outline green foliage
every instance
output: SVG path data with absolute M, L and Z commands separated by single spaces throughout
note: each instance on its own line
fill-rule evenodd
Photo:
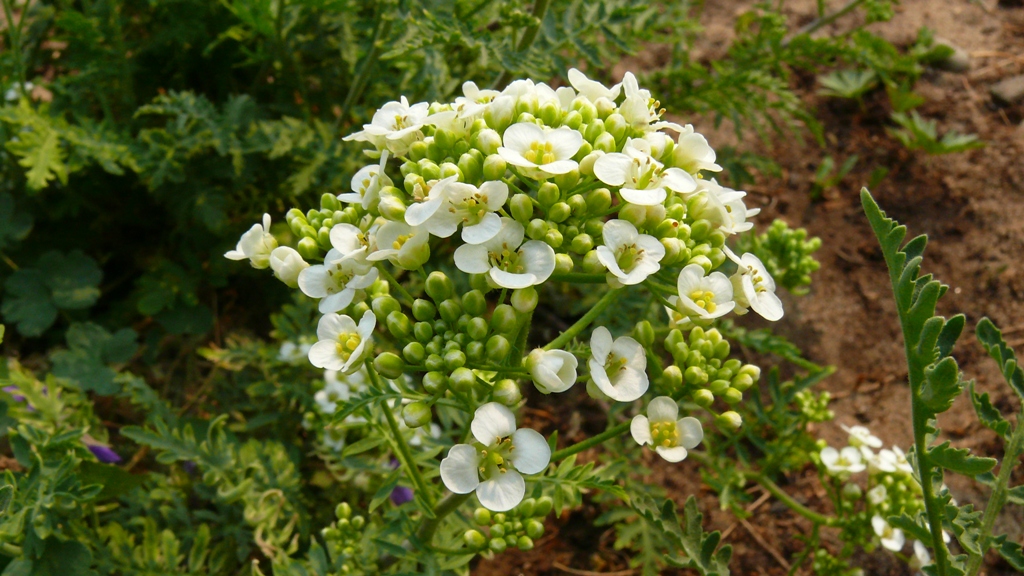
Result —
M 7 320 L 16 324 L 20 333 L 27 336 L 37 336 L 52 325 L 60 310 L 80 310 L 91 307 L 100 296 L 99 284 L 102 278 L 102 272 L 93 259 L 76 249 L 66 255 L 53 250 L 42 255 L 33 268 L 19 269 L 6 280 L 6 295 L 1 311 Z
M 721 536 L 719 532 L 705 533 L 701 527 L 703 515 L 698 510 L 695 496 L 689 497 L 684 507 L 684 517 L 680 519 L 673 501 L 665 499 L 656 500 L 646 495 L 641 495 L 631 499 L 630 504 L 639 515 L 662 534 L 663 539 L 671 544 L 670 554 L 683 554 L 682 556 L 674 555 L 666 557 L 666 561 L 673 566 L 693 569 L 703 576 L 728 576 L 730 572 L 728 566 L 732 551 L 731 546 L 727 545 L 719 547 Z
M 820 263 L 812 256 L 821 246 L 821 240 L 816 237 L 807 239 L 807 231 L 802 228 L 792 230 L 784 220 L 776 219 L 764 234 L 758 235 L 747 235 L 742 237 L 737 245 L 740 250 L 753 253 L 760 259 L 777 283 L 796 295 L 806 294 L 811 281 L 810 275 L 820 267 Z
M 118 389 L 115 383 L 116 371 L 106 365 L 111 364 L 123 364 L 129 361 L 137 349 L 136 339 L 138 335 L 128 327 L 111 334 L 101 327 L 90 323 L 71 324 L 66 336 L 69 349 L 55 352 L 51 355 L 54 375 L 71 381 L 84 391 L 92 390 L 101 395 L 109 395 L 115 393 Z
M 824 192 L 838 185 L 855 166 L 859 159 L 858 155 L 850 155 L 837 170 L 834 159 L 830 156 L 826 156 L 822 161 L 815 173 L 814 182 L 812 183 L 811 194 L 812 198 L 820 198 Z
M 964 135 L 952 130 L 948 131 L 939 138 L 935 121 L 922 118 L 915 110 L 909 116 L 903 112 L 896 112 L 892 114 L 892 119 L 901 127 L 888 129 L 890 134 L 910 150 L 921 150 L 931 155 L 937 155 L 955 153 L 983 147 L 985 143 L 978 139 L 976 135 Z
M 818 77 L 818 82 L 822 87 L 819 93 L 826 96 L 851 99 L 859 99 L 878 85 L 878 75 L 872 70 L 847 70 L 835 71 Z

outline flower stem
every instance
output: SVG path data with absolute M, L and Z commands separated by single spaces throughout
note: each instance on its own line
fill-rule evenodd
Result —
M 450 493 L 439 501 L 433 510 L 434 518 L 425 518 L 417 532 L 417 537 L 422 544 L 429 547 L 435 533 L 442 519 L 451 513 L 468 500 L 472 493 L 464 494 Z
M 389 284 L 389 288 L 393 288 L 402 298 L 406 299 L 410 307 L 415 300 L 411 295 L 386 268 L 383 264 L 377 267 L 380 273 Z
M 391 3 L 383 2 L 378 4 L 377 21 L 376 26 L 368 54 L 357 76 L 351 85 L 338 118 L 338 123 L 347 121 L 352 108 L 362 93 L 379 56 L 383 37 L 389 33 L 392 18 L 387 12 L 391 7 Z
M 573 339 L 595 320 L 601 313 L 615 301 L 623 289 L 619 288 L 610 290 L 582 317 L 559 336 L 544 347 L 545 350 L 559 349 Z
M 818 525 L 833 526 L 837 526 L 837 519 L 813 511 L 795 500 L 770 479 L 758 473 L 748 473 L 747 477 L 756 482 L 780 501 L 796 513 L 805 518 Z
M 384 404 L 383 411 L 392 435 L 395 439 L 395 444 L 401 460 L 416 488 L 428 504 L 432 504 L 432 499 L 430 491 L 425 481 L 419 471 L 391 410 L 388 406 Z M 372 361 L 367 360 L 365 364 L 372 383 L 378 389 L 383 389 L 379 376 L 372 365 Z
M 527 27 L 517 46 L 517 52 L 521 53 L 526 51 L 532 44 L 536 38 L 548 7 L 550 0 L 535 0 L 533 5 L 532 16 L 536 19 L 536 23 Z M 511 77 L 511 72 L 505 69 L 491 87 L 496 89 L 504 87 L 508 82 Z
M 983 515 L 983 523 L 979 538 L 981 554 L 971 554 L 967 566 L 967 576 L 976 576 L 980 571 L 985 555 L 989 548 L 992 529 L 1001 509 L 1005 505 L 1007 498 L 1007 489 L 1014 468 L 1024 450 L 1024 408 L 1017 418 L 1017 425 L 1006 448 L 997 479 L 992 488 L 992 492 Z
M 551 458 L 552 462 L 558 461 L 592 447 L 601 444 L 607 440 L 621 435 L 630 429 L 631 422 L 627 421 L 619 424 L 608 429 L 604 432 L 572 445 L 552 453 Z

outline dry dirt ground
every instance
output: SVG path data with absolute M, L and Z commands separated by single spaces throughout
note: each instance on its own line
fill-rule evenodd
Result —
M 976 379 L 981 390 L 991 391 L 1005 414 L 1016 409 L 994 365 L 970 335 L 981 316 L 991 317 L 1018 350 L 1024 349 L 1024 117 L 1024 105 L 998 107 L 989 98 L 988 87 L 1002 78 L 1024 73 L 1024 7 L 1018 2 L 939 0 L 903 0 L 893 21 L 868 28 L 901 47 L 911 44 L 920 26 L 927 26 L 971 54 L 971 68 L 965 73 L 928 71 L 916 88 L 928 101 L 918 111 L 938 122 L 940 133 L 950 129 L 979 135 L 988 146 L 966 153 L 934 157 L 908 151 L 886 134 L 889 110 L 884 93 L 868 99 L 863 108 L 818 97 L 813 77 L 799 80 L 805 99 L 826 126 L 826 148 L 782 138 L 768 145 L 747 137 L 740 146 L 772 158 L 782 167 L 782 177 L 761 177 L 747 188 L 751 200 L 765 208 L 758 219 L 763 226 L 778 217 L 823 239 L 817 256 L 821 263 L 810 295 L 786 300 L 787 316 L 776 328 L 803 348 L 810 359 L 837 368 L 823 386 L 833 394 L 836 420 L 818 430 L 832 444 L 846 440 L 838 424 L 867 426 L 888 443 L 908 447 L 912 441 L 902 343 L 883 260 L 860 208 L 858 193 L 876 167 L 885 165 L 890 172 L 872 192 L 886 212 L 908 226 L 910 234 L 927 233 L 931 238 L 923 267 L 951 287 L 939 306 L 942 314 L 965 313 L 969 325 L 955 353 L 967 377 Z M 680 505 L 690 493 L 699 495 L 707 529 L 727 530 L 725 541 L 734 546 L 733 574 L 786 574 L 785 563 L 803 549 L 795 535 L 807 531 L 807 523 L 770 501 L 756 508 L 747 528 L 720 511 L 711 493 L 700 488 L 698 464 L 691 461 L 669 466 L 652 458 L 652 482 L 664 483 Z M 623 553 L 613 551 L 611 530 L 585 528 L 598 509 L 588 508 L 550 524 L 549 533 L 532 552 L 507 554 L 475 566 L 475 574 L 631 574 Z M 967 398 L 961 398 L 939 423 L 954 443 L 990 455 L 1001 455 L 1001 444 L 978 424 Z M 753 1 L 708 2 L 701 21 L 707 31 L 697 48 L 705 59 L 720 56 L 728 45 L 736 15 L 751 8 Z M 814 172 L 827 154 L 840 163 L 854 153 L 861 158 L 852 172 L 820 200 L 810 200 Z M 811 506 L 826 510 L 829 506 L 813 474 L 789 478 L 785 489 Z M 886 553 L 855 558 L 867 575 L 902 575 L 910 572 Z M 958 501 L 984 505 L 986 492 L 965 479 L 947 479 Z M 709 119 L 689 119 L 716 147 L 738 142 L 728 125 L 714 132 Z M 799 26 L 814 19 L 814 1 L 787 2 L 785 9 Z M 1005 511 L 998 525 L 1020 540 L 1024 516 L 1020 508 Z M 857 23 L 849 16 L 822 30 L 821 34 L 842 33 Z M 1013 574 L 1013 569 L 991 560 L 988 575 Z M 650 59 L 631 64 L 659 65 Z

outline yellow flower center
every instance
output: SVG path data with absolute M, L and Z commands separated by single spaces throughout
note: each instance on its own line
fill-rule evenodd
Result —
M 643 253 L 643 250 L 637 248 L 636 244 L 631 244 L 620 247 L 616 261 L 620 269 L 627 272 L 631 270 Z
M 654 446 L 660 446 L 668 448 L 678 446 L 678 432 L 676 422 L 670 421 L 652 423 L 650 427 Z
M 717 307 L 716 303 L 714 301 L 714 293 L 709 290 L 696 289 L 690 293 L 690 299 L 699 307 L 710 313 L 714 313 Z
M 399 235 L 393 243 L 392 246 L 394 250 L 400 250 L 404 245 L 413 235 L 411 234 L 407 234 L 405 235 Z
M 554 162 L 556 158 L 553 152 L 553 145 L 549 142 L 544 142 L 534 141 L 528 150 L 523 154 L 524 158 L 533 163 L 538 165 L 542 165 Z
M 508 244 L 503 244 L 501 252 L 490 252 L 489 255 L 490 262 L 492 266 L 506 271 L 512 273 L 524 273 L 525 267 L 520 261 L 520 254 L 516 251 L 509 249 Z
M 347 361 L 360 345 L 361 341 L 361 336 L 356 333 L 344 333 L 338 336 L 338 341 L 336 345 L 336 349 L 338 356 Z
M 499 436 L 494 443 L 481 451 L 481 458 L 479 470 L 480 475 L 486 478 L 490 478 L 497 474 L 503 474 L 507 472 L 512 452 L 515 450 L 510 437 L 500 438 Z

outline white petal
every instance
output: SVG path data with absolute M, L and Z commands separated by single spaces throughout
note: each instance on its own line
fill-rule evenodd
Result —
M 820 458 L 822 462 L 826 467 L 830 467 L 836 463 L 839 457 L 839 451 L 829 445 L 821 450 L 820 454 Z
M 782 303 L 778 296 L 772 292 L 768 291 L 757 293 L 752 297 L 748 291 L 744 290 L 745 294 L 749 300 L 751 308 L 765 319 L 771 321 L 777 321 L 783 317 L 784 313 Z
M 653 440 L 650 430 L 650 423 L 647 417 L 641 414 L 637 414 L 631 421 L 630 431 L 633 438 L 640 445 L 650 444 Z
M 225 253 L 224 256 L 225 258 L 238 261 L 247 259 L 248 258 L 242 251 L 235 249 L 237 250 L 232 250 Z
M 561 127 L 546 134 L 546 141 L 552 145 L 552 151 L 557 159 L 568 159 L 573 157 L 579 150 L 583 142 L 583 138 L 579 131 L 571 129 L 567 127 Z
M 520 503 L 525 495 L 525 480 L 517 471 L 509 469 L 504 473 L 499 473 L 492 478 L 480 483 L 476 490 L 477 497 L 483 507 L 495 512 L 502 512 L 510 510 Z
M 365 311 L 358 324 L 357 331 L 361 338 L 365 340 L 371 337 L 377 322 L 376 317 L 371 311 Z
M 598 261 L 605 266 L 610 273 L 619 278 L 625 278 L 629 275 L 626 272 L 622 271 L 618 264 L 614 253 L 606 246 L 603 245 L 596 248 Z
M 307 268 L 300 272 L 298 279 L 298 284 L 301 291 L 307 296 L 314 298 L 322 298 L 327 295 L 326 286 L 329 277 L 327 273 L 327 268 L 323 265 L 315 265 Z
M 678 440 L 681 446 L 687 449 L 692 449 L 699 445 L 703 438 L 703 430 L 700 421 L 692 417 L 685 417 L 677 421 L 677 426 Z
M 468 494 L 479 487 L 479 454 L 473 446 L 466 444 L 457 444 L 450 449 L 448 455 L 440 462 L 440 475 L 446 487 L 451 491 L 458 494 Z
M 671 398 L 667 396 L 660 396 L 653 399 L 647 406 L 647 414 L 650 420 L 655 423 L 668 422 L 677 422 L 679 409 L 677 403 Z
M 480 245 L 475 245 L 465 244 L 457 248 L 454 254 L 454 260 L 457 268 L 463 272 L 477 274 L 485 273 L 492 268 L 488 261 L 487 247 Z
M 357 328 L 353 319 L 346 315 L 341 315 L 330 313 L 323 316 L 318 323 L 317 332 L 317 336 L 319 340 L 336 341 L 340 335 L 348 333 L 357 333 Z
M 443 195 L 439 194 L 435 197 L 431 197 L 425 202 L 412 204 L 406 209 L 405 218 L 406 223 L 411 226 L 417 226 L 421 225 L 437 212 L 444 200 Z M 441 185 L 437 183 L 435 186 Z
M 333 341 L 322 340 L 312 345 L 310 349 L 308 356 L 311 363 L 316 367 L 331 370 L 342 370 L 344 363 L 337 353 L 337 343 Z
M 590 344 L 593 357 L 599 361 L 603 365 L 606 361 L 608 354 L 612 351 L 613 340 L 609 330 L 605 326 L 601 326 L 593 330 Z
M 667 461 L 673 463 L 682 461 L 687 457 L 688 453 L 687 449 L 682 446 L 678 446 L 669 448 L 661 446 L 655 447 L 655 451 Z
M 594 174 L 601 182 L 611 186 L 621 186 L 626 180 L 631 168 L 632 160 L 629 156 L 619 153 L 610 153 L 604 155 L 597 159 L 593 166 Z
M 510 436 L 516 431 L 515 415 L 505 406 L 496 402 L 490 402 L 479 407 L 475 412 L 471 425 L 471 430 L 474 437 L 478 441 L 486 446 L 494 444 L 498 439 Z
M 486 181 L 478 188 L 482 197 L 486 197 L 486 204 L 489 210 L 495 211 L 499 209 L 504 205 L 508 198 L 508 187 L 506 183 L 501 181 Z
M 677 168 L 670 168 L 664 171 L 661 184 L 667 188 L 679 193 L 688 193 L 696 190 L 696 181 L 689 173 Z
M 538 165 L 528 160 L 518 151 L 503 146 L 498 148 L 498 153 L 507 163 L 518 167 L 529 168 L 533 168 Z
M 652 206 L 661 204 L 667 199 L 667 193 L 665 188 L 657 188 L 642 190 L 637 190 L 626 188 L 619 189 L 624 200 L 632 204 L 644 206 Z
M 604 244 L 613 250 L 615 250 L 624 245 L 635 243 L 639 236 L 637 229 L 633 224 L 625 220 L 617 219 L 606 222 L 602 228 L 601 233 Z
M 545 136 L 543 130 L 535 124 L 527 122 L 523 122 L 512 125 L 506 129 L 502 137 L 504 147 L 508 148 L 519 153 L 529 150 L 531 145 L 535 142 L 545 142 Z
M 638 341 L 626 335 L 615 340 L 611 350 L 615 355 L 627 359 L 627 366 L 643 371 L 646 367 L 646 355 L 643 347 Z
M 335 313 L 345 308 L 353 301 L 355 294 L 355 289 L 347 288 L 340 292 L 324 297 L 320 302 L 318 309 L 322 314 Z
M 491 268 L 489 272 L 491 279 L 499 286 L 510 289 L 521 289 L 537 284 L 536 277 L 532 274 L 518 274 L 512 273 L 496 268 Z
M 462 231 L 462 240 L 469 244 L 481 244 L 497 235 L 501 228 L 501 218 L 493 212 L 485 214 L 481 221 L 477 224 L 470 226 L 465 226 Z
M 620 372 L 617 376 L 610 391 L 602 390 L 611 398 L 616 401 L 623 402 L 631 402 L 640 398 L 649 389 L 649 381 L 646 372 L 631 368 L 627 368 Z
M 551 246 L 546 243 L 541 241 L 532 240 L 525 243 L 520 247 L 519 251 L 526 271 L 535 276 L 534 284 L 538 284 L 547 280 L 553 272 L 555 267 L 555 254 Z
M 565 174 L 574 170 L 578 167 L 578 163 L 572 160 L 559 160 L 541 165 L 538 168 L 549 174 L 556 175 Z
M 548 443 L 540 433 L 532 429 L 524 428 L 516 430 L 512 437 L 512 443 L 514 450 L 510 456 L 510 460 L 517 470 L 524 474 L 535 474 L 544 470 L 549 465 L 551 452 Z

